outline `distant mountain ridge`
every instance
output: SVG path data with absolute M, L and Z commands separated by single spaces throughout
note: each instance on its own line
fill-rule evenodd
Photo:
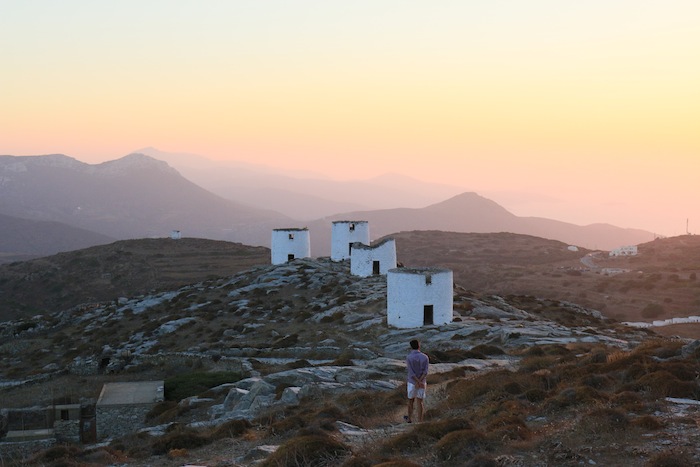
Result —
M 287 221 L 287 217 L 273 211 L 254 208 L 220 198 L 187 180 L 165 162 L 140 154 L 131 154 L 120 159 L 94 165 L 83 163 L 65 155 L 33 156 L 0 156 L 0 213 L 25 219 L 58 222 L 118 239 L 167 236 L 173 229 L 181 230 L 185 236 L 244 242 L 255 245 L 268 236 L 271 228 Z
M 215 161 L 193 154 L 171 153 L 152 148 L 144 148 L 136 151 L 167 162 L 190 180 L 221 197 L 261 208 L 272 209 L 300 221 L 309 221 L 343 212 L 404 207 L 423 207 L 441 201 L 464 191 L 462 187 L 425 182 L 397 174 L 385 174 L 373 178 L 358 180 L 333 180 L 318 174 L 302 172 L 285 172 L 265 166 L 231 161 Z
M 348 210 L 306 221 L 299 221 L 269 209 L 263 209 L 224 199 L 189 181 L 167 163 L 142 154 L 132 154 L 116 160 L 90 166 L 65 155 L 33 156 L 0 156 L 0 214 L 34 221 L 57 222 L 114 239 L 165 237 L 174 229 L 182 231 L 184 236 L 239 242 L 255 246 L 269 246 L 271 230 L 275 228 L 308 227 L 311 231 L 312 255 L 327 256 L 330 252 L 330 230 L 332 220 L 364 220 L 369 222 L 372 239 L 402 231 L 419 230 L 484 233 L 495 232 L 511 232 L 553 239 L 591 249 L 612 249 L 622 245 L 643 243 L 655 237 L 649 232 L 600 224 L 581 226 L 549 219 L 516 216 L 498 204 L 475 193 L 463 193 L 421 208 L 407 208 Z M 388 183 L 389 188 L 379 186 L 371 192 L 374 197 L 385 200 L 397 194 L 396 185 L 411 184 L 410 179 L 389 175 L 377 178 L 376 183 Z M 325 180 L 324 191 L 330 194 L 347 190 L 346 195 L 351 195 L 350 185 Z M 304 210 L 311 195 L 285 196 L 282 189 L 279 195 Z M 0 238 L 0 253 L 17 250 L 6 239 Z M 82 244 L 75 244 L 76 248 L 94 245 L 94 239 Z M 326 201 L 328 208 L 339 205 L 337 201 Z M 36 250 L 35 254 L 46 254 L 44 250 Z M 248 187 L 243 190 L 257 192 Z
M 328 255 L 330 251 L 330 222 L 338 220 L 364 220 L 369 222 L 371 237 L 375 239 L 397 232 L 416 230 L 437 230 L 451 232 L 492 233 L 505 232 L 529 235 L 556 240 L 590 249 L 599 249 L 610 250 L 622 245 L 636 244 L 653 240 L 653 233 L 635 229 L 626 229 L 604 224 L 597 224 L 582 226 L 554 220 L 534 217 L 518 217 L 493 201 L 472 192 L 458 195 L 447 200 L 421 209 L 413 209 L 407 208 L 350 212 L 337 215 L 308 224 L 312 240 L 312 255 Z

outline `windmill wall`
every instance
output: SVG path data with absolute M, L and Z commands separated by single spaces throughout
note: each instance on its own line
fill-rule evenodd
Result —
M 369 225 L 367 221 L 335 221 L 332 223 L 331 242 L 331 260 L 336 261 L 341 261 L 346 259 L 350 259 L 352 244 L 358 242 L 368 245 L 370 244 Z
M 432 324 L 437 325 L 446 324 L 452 322 L 453 312 L 453 274 L 451 270 L 439 268 L 395 268 L 388 271 L 387 278 L 387 322 L 389 326 L 400 328 L 415 328 Z
M 351 254 L 351 274 L 356 276 L 367 277 L 373 275 L 386 275 L 390 269 L 396 268 L 397 262 L 396 248 L 394 239 L 389 238 L 373 246 L 357 242 L 352 245 Z
M 294 259 L 310 257 L 311 253 L 310 239 L 309 230 L 305 228 L 301 229 L 298 228 L 294 229 L 275 229 L 272 231 L 271 246 L 271 261 L 273 265 L 282 264 Z

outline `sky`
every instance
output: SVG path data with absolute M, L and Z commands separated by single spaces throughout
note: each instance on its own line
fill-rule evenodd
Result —
M 460 186 L 487 196 L 517 215 L 549 217 L 581 225 L 604 222 L 670 236 L 700 231 L 700 3 L 696 0 L 442 0 L 435 2 L 409 0 L 218 0 L 198 1 L 164 0 L 97 2 L 93 0 L 0 0 L 0 154 L 17 155 L 65 154 L 90 164 L 116 159 L 142 147 L 198 154 L 212 159 L 251 162 L 288 170 L 311 170 L 336 179 L 367 178 L 389 172 Z

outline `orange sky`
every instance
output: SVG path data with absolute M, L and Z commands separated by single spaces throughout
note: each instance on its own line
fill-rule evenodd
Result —
M 571 2 L 550 0 L 473 2 L 445 0 L 440 2 L 363 0 L 351 2 L 320 1 L 194 1 L 104 2 L 36 0 L 5 5 L 0 16 L 0 153 L 15 155 L 63 153 L 91 163 L 118 158 L 140 147 L 153 146 L 165 151 L 197 153 L 214 159 L 235 159 L 291 169 L 309 169 L 336 178 L 364 178 L 391 171 L 427 180 L 460 185 L 494 199 L 516 214 L 551 217 L 580 224 L 604 222 L 671 235 L 684 233 L 686 219 L 700 227 L 698 175 L 700 167 L 700 2 L 685 0 L 658 2 L 622 0 Z

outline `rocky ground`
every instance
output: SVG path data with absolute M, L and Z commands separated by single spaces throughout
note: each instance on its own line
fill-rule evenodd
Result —
M 526 296 L 483 296 L 456 285 L 453 324 L 410 330 L 390 329 L 386 324 L 386 282 L 384 277 L 357 278 L 349 275 L 349 265 L 322 259 L 306 259 L 279 266 L 261 266 L 229 277 L 202 282 L 167 292 L 119 300 L 1 324 L 0 367 L 3 407 L 18 407 L 45 402 L 46 393 L 91 398 L 104 381 L 141 380 L 211 372 L 229 372 L 239 377 L 187 396 L 167 401 L 150 416 L 147 429 L 126 439 L 105 440 L 99 445 L 36 454 L 28 464 L 50 465 L 49 457 L 69 465 L 380 465 L 569 465 L 692 465 L 700 461 L 697 430 L 700 369 L 694 341 L 660 337 L 647 330 L 631 328 L 603 317 L 600 313 L 569 302 Z M 425 423 L 404 424 L 403 363 L 410 338 L 419 337 L 432 362 Z

